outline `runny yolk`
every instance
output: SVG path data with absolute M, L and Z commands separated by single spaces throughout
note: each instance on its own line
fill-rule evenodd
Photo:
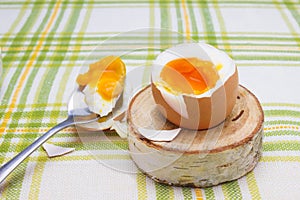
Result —
M 122 87 L 119 81 L 120 78 L 116 72 L 112 71 L 104 71 L 101 76 L 99 80 L 98 79 L 97 88 L 98 89 L 97 91 L 104 99 L 109 100 L 119 95 L 122 91 Z
M 162 80 L 166 82 L 170 86 L 169 90 L 181 93 L 194 94 L 198 95 L 203 93 L 209 89 L 215 86 L 216 83 L 219 78 L 218 72 L 214 67 L 213 63 L 209 61 L 201 60 L 197 58 L 178 58 L 167 63 L 163 68 L 160 74 Z
M 97 88 L 97 92 L 101 95 L 102 98 L 106 100 L 110 100 L 115 97 L 116 97 L 121 93 L 123 89 L 123 85 L 126 72 L 125 65 L 119 57 L 113 56 L 107 56 L 95 63 L 90 64 L 88 72 L 81 74 L 77 77 L 77 83 L 82 86 L 88 85 L 92 88 Z

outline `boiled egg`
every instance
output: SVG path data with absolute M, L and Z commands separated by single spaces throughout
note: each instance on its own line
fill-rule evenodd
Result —
M 185 43 L 170 48 L 159 54 L 153 65 L 152 78 L 152 84 L 151 84 L 154 100 L 158 104 L 162 114 L 170 121 L 180 127 L 197 130 L 207 129 L 215 126 L 224 121 L 231 112 L 235 103 L 237 97 L 238 81 L 238 74 L 236 66 L 234 62 L 226 53 L 219 50 L 212 46 L 205 43 Z
M 125 65 L 122 60 L 118 57 L 114 56 L 108 56 L 103 58 L 97 62 L 90 64 L 87 72 L 79 75 L 77 78 L 77 82 L 83 89 L 82 91 L 85 95 L 85 100 L 91 111 L 100 115 L 102 121 L 106 121 L 104 117 L 111 113 L 122 93 L 124 87 L 124 83 L 126 74 L 126 69 Z

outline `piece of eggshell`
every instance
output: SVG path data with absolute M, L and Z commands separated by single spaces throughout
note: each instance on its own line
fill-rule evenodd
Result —
M 167 142 L 171 141 L 180 133 L 181 129 L 181 128 L 174 129 L 168 130 L 156 130 L 139 127 L 138 130 L 139 133 L 144 137 L 150 140 L 154 141 Z
M 76 149 L 74 148 L 68 148 L 62 147 L 47 143 L 44 143 L 42 146 L 43 148 L 46 152 L 48 156 L 48 157 L 52 158 L 53 157 L 62 156 L 69 153 L 74 151 Z
M 112 126 L 111 124 L 110 130 L 115 130 L 120 137 L 123 138 L 127 138 L 128 134 L 128 133 L 127 129 L 128 131 L 127 120 L 126 111 L 123 112 L 115 117 L 111 120 L 112 122 Z
M 235 66 L 235 72 L 228 78 L 224 84 L 211 94 L 211 96 L 199 98 L 191 96 L 182 95 L 185 103 L 185 107 L 187 114 L 187 118 L 182 116 L 176 111 L 167 103 L 159 89 L 158 89 L 154 83 L 151 84 L 154 99 L 157 104 L 162 105 L 159 107 L 165 109 L 160 112 L 170 121 L 180 127 L 197 130 L 201 130 L 210 128 L 222 123 L 225 119 L 231 112 L 236 101 L 237 96 L 238 82 L 238 72 Z

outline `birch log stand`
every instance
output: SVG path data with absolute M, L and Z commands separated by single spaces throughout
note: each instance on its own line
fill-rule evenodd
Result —
M 131 157 L 141 171 L 156 181 L 164 184 L 180 186 L 202 187 L 206 187 L 237 179 L 249 172 L 256 166 L 261 155 L 262 148 L 263 126 L 264 117 L 262 109 L 258 100 L 252 93 L 242 86 L 239 86 L 237 100 L 234 108 L 231 114 L 223 123 L 216 127 L 207 130 L 197 131 L 183 129 L 175 139 L 169 142 L 163 142 L 151 141 L 143 137 L 138 131 L 138 127 L 153 129 L 172 129 L 179 128 L 167 121 L 159 112 L 152 96 L 151 88 L 148 86 L 137 94 L 132 100 L 129 106 L 128 114 L 129 134 L 128 140 Z

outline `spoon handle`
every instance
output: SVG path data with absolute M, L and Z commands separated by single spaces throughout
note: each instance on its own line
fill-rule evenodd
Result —
M 42 136 L 37 139 L 30 145 L 17 155 L 5 164 L 0 168 L 0 183 L 26 158 L 45 142 L 56 133 L 61 130 L 69 126 L 74 125 L 74 118 L 70 115 L 66 120 L 58 124 L 42 135 Z

